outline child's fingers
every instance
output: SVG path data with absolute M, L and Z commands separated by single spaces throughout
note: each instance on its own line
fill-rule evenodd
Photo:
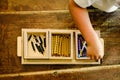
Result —
M 92 55 L 88 54 L 87 57 L 90 57 L 90 59 L 94 60 L 92 59 L 96 60 L 101 59 L 103 58 L 99 55 Z

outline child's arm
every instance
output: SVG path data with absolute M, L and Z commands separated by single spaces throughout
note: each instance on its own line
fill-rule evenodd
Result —
M 98 59 L 103 58 L 104 52 L 103 51 L 103 47 L 101 43 L 99 38 L 94 30 L 90 21 L 87 9 L 83 8 L 81 8 L 75 4 L 73 0 L 69 0 L 69 9 L 74 20 L 79 29 L 86 41 L 88 46 L 87 49 L 87 54 L 90 58 L 91 56 L 91 59 Z

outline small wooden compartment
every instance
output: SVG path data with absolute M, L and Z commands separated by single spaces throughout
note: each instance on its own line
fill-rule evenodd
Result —
M 72 59 L 73 57 L 73 31 L 71 30 L 50 30 L 49 33 L 49 39 L 50 43 L 49 41 L 50 47 L 49 46 L 50 52 L 49 50 L 50 53 L 50 59 Z
M 76 47 L 76 59 L 89 59 L 91 58 L 87 57 L 87 44 L 85 40 L 79 30 L 77 31 L 76 29 L 75 34 L 75 41 L 76 45 L 75 43 Z M 99 38 L 100 36 L 100 31 L 97 31 L 96 29 L 96 34 L 97 34 Z
M 48 31 L 46 30 L 41 29 L 43 30 L 40 29 L 24 29 L 22 30 L 23 40 L 23 44 L 24 42 L 23 47 L 23 54 L 25 59 L 41 59 L 48 58 L 49 57 L 48 52 Z
M 76 59 L 87 59 L 89 58 L 85 56 L 87 56 L 87 48 L 86 50 L 87 46 L 86 42 L 80 33 L 79 35 L 78 33 L 76 41 Z

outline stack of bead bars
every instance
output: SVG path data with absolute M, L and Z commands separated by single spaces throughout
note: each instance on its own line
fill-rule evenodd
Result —
M 71 48 L 70 42 L 71 38 L 70 40 L 70 34 L 52 34 L 52 42 L 51 40 L 52 44 L 52 47 L 51 45 L 52 49 L 51 55 L 57 57 L 70 57 L 70 46 Z

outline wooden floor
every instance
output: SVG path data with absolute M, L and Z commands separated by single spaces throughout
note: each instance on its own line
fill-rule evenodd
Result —
M 67 3 L 68 3 L 68 0 L 62 0 L 65 1 L 63 2 L 60 0 L 51 0 L 55 3 L 55 5 L 52 4 L 46 7 L 45 4 L 47 5 L 52 1 L 49 0 L 43 4 L 42 3 L 43 0 L 36 0 L 39 2 L 33 2 L 33 0 L 25 0 L 25 2 L 24 2 L 17 0 L 2 0 L 4 1 L 0 1 L 0 74 L 9 74 L 25 72 L 34 72 L 39 71 L 58 70 L 63 69 L 76 68 L 91 67 L 94 65 L 21 65 L 21 60 L 18 56 L 17 58 L 17 37 L 20 36 L 21 36 L 21 29 L 25 28 L 29 28 L 29 29 L 33 28 L 38 29 L 36 28 L 43 29 L 77 29 L 68 10 L 67 5 L 67 4 L 62 4 L 62 3 L 66 2 Z M 106 13 L 95 9 L 89 11 L 91 21 L 93 25 L 94 29 L 102 31 L 101 32 L 101 37 L 104 39 L 105 43 L 104 50 L 105 48 L 105 54 L 102 65 L 100 66 L 111 65 L 119 65 L 120 63 L 120 16 L 120 12 L 118 9 L 116 12 L 110 13 Z M 101 71 L 100 75 L 104 76 Z M 83 79 L 81 77 L 81 80 L 82 80 L 84 79 L 85 76 L 83 76 Z M 114 75 L 114 77 L 116 76 L 120 78 L 118 75 Z M 105 77 L 106 76 L 109 74 L 105 73 Z M 33 76 L 32 79 L 33 79 L 37 76 Z M 37 4 L 38 3 L 42 4 L 41 5 L 41 6 Z M 63 5 L 56 5 L 59 3 Z M 31 7 L 32 4 L 35 7 Z M 120 73 L 115 70 L 117 73 L 114 74 Z M 25 80 L 28 77 L 24 77 Z M 28 80 L 32 77 L 30 77 L 26 80 Z M 77 78 L 73 77 L 74 80 Z M 95 73 L 98 75 L 99 75 L 99 73 Z M 75 75 L 73 75 L 77 77 L 79 76 Z M 105 80 L 107 80 L 108 76 Z M 114 71 L 114 68 L 113 70 L 110 71 Z M 90 75 L 89 77 L 86 78 L 90 78 Z M 99 78 L 100 76 L 96 77 Z M 63 75 L 64 74 L 60 75 L 63 76 Z M 51 77 L 50 74 L 49 77 Z M 96 66 L 95 64 L 94 67 Z M 16 79 L 19 77 L 15 78 Z M 103 80 L 105 79 L 100 79 Z M 118 80 L 120 79 L 115 79 Z
M 11 74 L 4 74 L 0 75 L 0 79 L 11 80 L 27 80 L 25 79 L 30 80 L 37 80 L 41 79 L 48 80 L 65 80 L 63 79 L 72 80 L 94 80 L 92 79 L 97 80 L 107 80 L 105 79 L 114 80 L 119 80 L 120 78 L 120 65 L 113 65 L 109 66 L 102 66 L 94 67 L 78 68 L 67 69 L 57 70 L 44 71 L 28 72 L 17 73 Z M 103 74 L 104 72 L 104 76 Z
M 70 15 L 68 11 L 64 10 L 66 11 L 58 12 L 59 11 L 53 12 L 41 12 L 34 14 L 30 13 L 22 14 L 21 12 L 19 13 L 15 13 L 9 14 L 4 13 L 0 14 L 0 40 L 1 38 L 0 43 L 0 64 L 0 73 L 12 73 L 24 71 L 29 71 L 46 70 L 57 69 L 61 69 L 73 67 L 79 67 L 79 65 L 73 65 L 69 66 L 61 65 L 63 66 L 47 65 L 26 65 L 25 66 L 21 65 L 21 61 L 19 57 L 17 57 L 17 37 L 20 36 L 21 36 L 21 29 L 24 28 L 45 28 L 56 29 L 54 28 L 61 29 L 75 29 L 75 27 Z M 97 29 L 101 30 L 101 37 L 104 39 L 105 43 L 105 53 L 103 65 L 115 64 L 119 64 L 120 62 L 120 41 L 120 30 L 119 23 L 116 21 L 118 17 L 114 16 L 115 13 L 117 16 L 119 11 L 112 14 L 106 14 L 113 17 L 109 18 L 112 19 L 116 19 L 112 21 L 114 22 L 109 23 L 109 19 L 108 17 L 108 22 L 105 22 L 105 21 L 102 23 L 96 20 L 92 19 L 92 23 L 94 24 L 94 28 Z M 62 15 L 60 19 L 59 17 L 61 14 L 65 16 L 63 17 Z M 89 14 L 97 14 L 97 12 L 95 13 L 90 12 L 92 13 Z M 101 16 L 101 21 L 103 21 Z M 96 24 L 100 24 L 101 25 L 96 25 Z M 101 12 L 100 14 L 102 14 Z M 99 16 L 98 14 L 97 16 Z M 54 17 L 51 17 L 52 16 Z

